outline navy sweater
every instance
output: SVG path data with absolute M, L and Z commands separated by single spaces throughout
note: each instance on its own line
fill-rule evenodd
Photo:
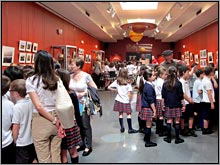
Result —
M 142 96 L 142 108 L 151 108 L 150 104 L 155 103 L 156 105 L 156 94 L 154 89 L 153 86 L 147 83 L 145 83 L 144 86 L 144 88 Z
M 162 90 L 162 97 L 164 100 L 165 107 L 174 108 L 182 108 L 181 100 L 183 100 L 184 99 L 183 94 L 182 85 L 180 81 L 178 80 L 177 80 L 175 85 L 172 91 L 168 90 L 166 86 L 166 81 L 163 85 Z

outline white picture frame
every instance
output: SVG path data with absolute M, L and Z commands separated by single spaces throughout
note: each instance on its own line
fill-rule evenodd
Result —
M 83 54 L 79 54 L 78 57 L 81 57 L 79 58 L 83 59 L 84 62 L 84 55 Z
M 207 58 L 207 50 L 205 48 L 204 50 L 200 50 L 200 58 Z
M 204 67 L 203 68 L 207 66 L 207 64 L 206 59 L 200 59 L 200 67 Z
M 199 64 L 199 59 L 198 54 L 195 54 L 194 57 L 195 63 L 198 64 Z
M 189 51 L 186 51 L 185 54 L 185 59 L 188 59 L 189 57 Z
M 213 57 L 213 52 L 208 52 L 208 63 L 213 63 L 214 62 Z
M 14 56 L 15 48 L 13 47 L 6 46 L 2 46 L 2 66 L 10 66 L 10 64 L 14 62 Z
M 25 63 L 26 59 L 26 53 L 20 52 L 19 55 L 19 63 Z
M 32 53 L 27 53 L 26 56 L 26 63 L 31 63 L 32 59 Z
M 26 49 L 26 41 L 22 40 L 20 40 L 19 43 L 19 51 L 25 51 Z
M 26 47 L 26 51 L 29 52 L 31 52 L 32 44 L 32 42 L 27 41 Z
M 87 54 L 86 53 L 85 59 L 85 63 L 91 63 L 91 55 Z
M 193 61 L 193 53 L 190 52 L 190 61 Z
M 35 57 L 35 53 L 33 53 L 32 56 L 32 63 L 34 63 Z
M 38 43 L 33 43 L 32 52 L 35 53 L 38 51 Z

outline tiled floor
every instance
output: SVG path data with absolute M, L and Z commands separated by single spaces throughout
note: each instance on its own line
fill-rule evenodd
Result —
M 98 115 L 93 117 L 92 121 L 93 137 L 93 152 L 89 156 L 85 157 L 81 156 L 83 152 L 79 152 L 79 162 L 82 163 L 218 163 L 219 159 L 218 146 L 219 146 L 218 137 L 218 128 L 216 128 L 214 133 L 210 135 L 201 135 L 202 131 L 197 131 L 198 137 L 184 137 L 185 142 L 181 144 L 175 144 L 173 139 L 170 145 L 163 141 L 163 137 L 159 137 L 159 136 L 155 134 L 155 125 L 152 129 L 152 133 L 151 137 L 152 141 L 157 142 L 157 147 L 147 148 L 143 145 L 145 144 L 143 140 L 144 135 L 140 133 L 132 134 L 127 134 L 127 125 L 126 116 L 124 116 L 124 123 L 126 130 L 124 133 L 120 133 L 119 123 L 118 118 L 118 114 L 112 110 L 114 102 L 115 94 L 110 91 L 99 91 L 103 108 L 103 116 L 100 118 Z M 133 114 L 132 118 L 133 128 L 138 128 L 137 113 L 134 107 L 133 109 Z M 136 95 L 135 93 L 133 96 L 132 106 L 135 107 Z M 173 135 L 175 130 L 172 130 Z

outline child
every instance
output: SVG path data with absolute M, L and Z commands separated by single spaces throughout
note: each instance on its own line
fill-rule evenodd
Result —
M 143 65 L 140 67 L 140 71 L 138 77 L 137 76 L 136 86 L 138 89 L 137 99 L 136 106 L 136 111 L 140 113 L 141 109 L 141 96 L 142 94 L 140 90 L 140 86 L 144 86 L 142 85 L 146 82 L 144 82 L 143 73 L 145 71 L 146 67 L 147 66 Z M 138 115 L 139 131 L 141 133 L 145 133 L 145 125 L 146 121 L 141 120 L 140 116 Z
M 166 79 L 167 75 L 167 73 L 166 68 L 165 68 L 162 66 L 158 68 L 157 72 L 158 72 L 157 74 L 158 76 L 155 82 L 156 101 L 157 118 L 156 125 L 156 133 L 158 133 L 160 137 L 163 136 L 165 136 L 165 133 L 163 123 L 163 113 L 161 104 L 162 100 L 162 97 L 161 93 L 163 84 L 165 79 Z
M 202 80 L 204 76 L 204 72 L 200 69 L 198 69 L 195 73 L 197 77 L 197 78 L 194 83 L 193 86 L 193 96 L 192 94 L 194 103 L 195 114 L 195 118 L 194 125 L 195 130 L 197 130 L 199 123 L 200 125 L 200 120 L 202 116 L 201 106 L 202 94 L 201 86 Z
M 121 127 L 120 131 L 122 134 L 125 130 L 123 123 L 123 113 L 126 113 L 127 115 L 128 131 L 129 134 L 135 133 L 139 132 L 138 131 L 132 128 L 131 112 L 131 105 L 130 103 L 132 95 L 132 87 L 130 83 L 129 82 L 128 73 L 127 69 L 121 69 L 117 78 L 113 83 L 109 85 L 108 89 L 112 91 L 117 91 L 117 94 L 115 100 L 114 107 L 114 111 L 118 111 L 119 113 L 119 119 L 120 127 Z
M 16 145 L 16 163 L 31 163 L 37 158 L 31 132 L 31 125 L 32 117 L 33 105 L 30 99 L 25 98 L 26 94 L 25 81 L 24 79 L 19 79 L 12 81 L 12 82 L 10 86 L 10 95 L 13 102 L 15 102 L 14 113 L 12 121 L 13 125 L 12 130 L 14 142 Z
M 75 124 L 72 128 L 66 129 L 64 129 L 66 136 L 62 139 L 61 146 L 61 157 L 62 163 L 66 163 L 68 162 L 67 157 L 67 148 L 69 152 L 70 154 L 72 164 L 73 163 L 78 163 L 79 161 L 78 153 L 76 147 L 77 146 L 78 146 L 82 143 L 82 139 L 81 139 L 79 127 L 78 128 L 76 121 Z M 77 97 L 74 97 L 75 93 L 69 89 L 70 75 L 71 74 L 67 71 L 63 69 L 58 69 L 57 72 L 59 76 L 63 82 L 64 86 L 69 93 L 71 98 L 73 102 L 77 100 Z M 71 116 L 74 118 L 75 118 L 75 116 Z
M 209 129 L 209 123 L 211 111 L 214 110 L 215 106 L 214 107 L 215 98 L 214 89 L 212 85 L 211 78 L 213 74 L 213 68 L 211 67 L 206 67 L 204 70 L 205 75 L 203 79 L 201 84 L 203 93 L 202 102 L 202 109 L 204 116 L 204 122 L 202 134 L 211 134 L 213 130 Z
M 165 109 L 165 117 L 167 117 L 167 137 L 163 139 L 168 143 L 171 143 L 171 124 L 173 120 L 174 117 L 175 121 L 175 133 L 176 135 L 175 144 L 182 143 L 185 141 L 179 137 L 180 118 L 181 116 L 181 108 L 184 112 L 185 108 L 185 107 L 183 99 L 183 94 L 182 85 L 178 79 L 177 78 L 177 71 L 176 67 L 172 66 L 171 65 L 168 69 L 168 75 L 166 80 L 163 85 L 162 90 L 162 107 L 164 111 Z M 182 103 L 184 106 L 181 105 L 181 101 Z
M 181 84 L 182 82 L 182 86 L 184 94 L 184 99 L 186 106 L 186 111 L 187 112 L 183 113 L 181 121 L 181 134 L 185 136 L 186 135 L 190 136 L 197 137 L 197 134 L 194 133 L 196 132 L 192 129 L 194 120 L 194 110 L 193 106 L 194 102 L 192 98 L 191 97 L 190 89 L 189 84 L 189 68 L 186 66 L 184 65 L 180 68 L 179 73 L 181 78 L 180 79 Z M 186 132 L 184 132 L 184 121 L 187 117 L 188 121 L 188 129 L 190 129 Z M 188 118 L 189 116 L 189 120 Z
M 12 122 L 14 105 L 11 101 L 9 101 L 6 95 L 7 91 L 8 92 L 10 85 L 10 78 L 4 75 L 2 75 L 2 86 L 1 84 L 2 90 L 1 94 L 2 96 L 2 148 L 1 153 L 2 151 L 1 159 L 1 163 L 6 164 L 11 164 L 15 163 L 15 149 L 13 141 L 11 126 L 12 126 Z
M 156 106 L 155 108 L 156 100 L 156 94 L 152 83 L 155 79 L 156 78 L 155 73 L 152 69 L 146 69 L 143 74 L 143 76 L 145 80 L 146 81 L 144 85 L 140 87 L 140 88 L 142 95 L 142 108 L 140 113 L 140 117 L 141 119 L 146 121 L 145 138 L 145 147 L 152 147 L 157 146 L 157 144 L 153 142 L 150 141 L 151 131 L 152 123 L 152 119 L 156 117 Z

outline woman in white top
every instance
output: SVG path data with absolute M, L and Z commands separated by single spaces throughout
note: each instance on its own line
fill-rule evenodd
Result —
M 58 76 L 56 76 L 53 63 L 53 58 L 47 51 L 41 50 L 35 54 L 35 70 L 34 75 L 30 77 L 26 80 L 27 95 L 28 93 L 34 105 L 32 123 L 32 127 L 31 127 L 34 144 L 36 150 L 39 163 L 61 163 L 61 159 L 60 154 L 61 150 L 60 147 L 61 143 L 61 139 L 58 135 L 58 130 L 60 123 L 56 116 L 55 110 L 56 96 Z
M 83 125 L 79 128 L 82 129 L 83 134 L 81 134 L 82 140 L 84 141 L 85 149 L 82 155 L 84 156 L 88 156 L 92 151 L 92 130 L 90 122 L 90 117 L 85 109 L 85 104 L 87 97 L 87 90 L 88 86 L 91 86 L 97 89 L 97 87 L 92 78 L 89 74 L 83 71 L 82 70 L 84 63 L 83 59 L 82 59 L 79 57 L 76 58 L 71 60 L 70 62 L 70 66 L 73 73 L 71 76 L 70 81 L 69 87 L 70 89 L 75 91 L 77 95 L 79 102 L 79 107 L 82 124 Z

